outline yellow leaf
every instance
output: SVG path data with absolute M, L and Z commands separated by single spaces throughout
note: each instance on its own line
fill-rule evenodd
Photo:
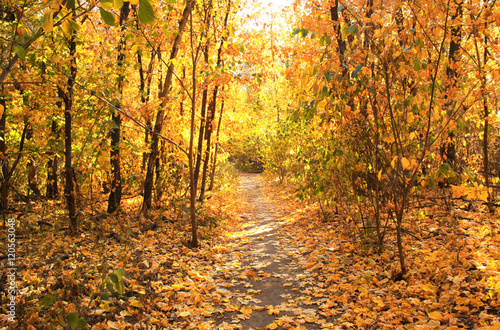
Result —
M 436 291 L 436 287 L 429 283 L 427 284 L 426 284 L 422 286 L 422 290 L 427 292 L 434 293 L 435 295 Z
M 396 166 L 396 164 L 397 156 L 395 157 L 394 157 L 391 163 L 391 166 L 394 170 Z
M 121 329 L 114 323 L 116 322 L 113 322 L 109 320 L 108 319 L 107 324 L 111 329 Z
M 438 311 L 436 311 L 428 313 L 429 318 L 435 320 L 441 321 L 443 319 L 443 315 Z
M 321 101 L 320 101 L 317 106 L 317 108 L 322 109 L 324 109 L 325 108 L 327 104 L 327 100 L 325 99 Z
M 405 157 L 404 156 L 401 160 L 402 165 L 403 169 L 404 170 L 408 169 L 410 166 L 410 161 Z
M 181 317 L 186 317 L 190 315 L 191 314 L 190 311 L 182 311 L 184 312 L 180 312 L 179 315 Z
M 136 300 L 134 301 L 132 301 L 130 305 L 134 307 L 141 308 L 144 306 L 138 301 Z
M 379 181 L 381 181 L 382 175 L 382 168 L 378 173 L 378 175 L 377 176 Z
M 247 307 L 246 309 L 244 305 L 240 310 L 240 312 L 244 315 L 248 317 L 252 314 L 252 310 L 251 307 Z
M 266 326 L 266 330 L 267 329 L 273 330 L 278 328 L 278 326 L 274 321 L 273 323 Z
M 131 313 L 126 310 L 122 310 L 120 313 L 121 316 L 124 317 L 129 316 L 133 316 Z

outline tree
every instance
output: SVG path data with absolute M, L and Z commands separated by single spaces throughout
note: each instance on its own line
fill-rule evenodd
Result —
M 120 38 L 119 42 L 117 60 L 118 76 L 117 80 L 118 100 L 113 110 L 112 119 L 113 126 L 111 130 L 111 150 L 110 154 L 111 170 L 111 174 L 112 178 L 108 203 L 108 213 L 113 213 L 120 205 L 122 194 L 122 185 L 120 159 L 121 125 L 121 116 L 120 112 L 123 92 L 123 84 L 125 77 L 125 67 L 124 63 L 126 46 L 125 32 L 126 28 L 125 22 L 127 21 L 130 10 L 130 3 L 126 0 L 120 10 L 119 26 L 120 28 Z
M 158 148 L 159 134 L 161 134 L 165 117 L 165 108 L 170 101 L 169 97 L 172 87 L 172 83 L 175 66 L 174 61 L 177 57 L 185 28 L 190 14 L 194 6 L 195 2 L 194 0 L 188 0 L 186 4 L 178 24 L 177 34 L 173 42 L 168 63 L 166 76 L 162 87 L 159 93 L 159 99 L 161 100 L 160 107 L 157 113 L 151 140 L 151 150 L 149 154 L 145 180 L 144 181 L 144 195 L 142 207 L 142 211 L 145 212 L 151 208 L 153 185 L 154 169 L 158 155 Z

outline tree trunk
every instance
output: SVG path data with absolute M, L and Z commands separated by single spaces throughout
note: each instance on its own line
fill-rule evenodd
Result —
M 7 150 L 5 142 L 6 118 L 6 103 L 4 98 L 0 96 L 0 104 L 3 109 L 2 114 L 0 120 L 0 139 L 1 137 L 0 146 L 0 159 L 2 162 L 1 170 L 2 168 L 2 178 L 0 206 L 4 216 L 4 229 L 6 224 L 5 221 L 6 220 L 5 215 L 7 211 L 8 207 L 8 201 L 10 185 L 10 180 L 21 158 L 28 129 L 28 123 L 25 123 L 21 136 L 18 154 L 12 166 L 9 169 L 9 159 L 7 154 Z
M 217 160 L 219 144 L 219 137 L 221 124 L 223 116 L 224 104 L 224 98 L 222 101 L 220 115 L 217 128 L 216 138 L 214 154 L 212 158 L 212 166 L 210 178 L 210 184 L 208 189 L 209 191 L 213 190 L 214 183 L 215 177 L 215 172 L 217 164 Z
M 7 111 L 6 110 L 6 103 L 5 99 L 2 95 L 0 98 L 0 109 L 2 112 L 0 119 L 0 160 L 2 163 L 1 167 L 2 171 L 1 194 L 0 206 L 3 214 L 4 220 L 4 229 L 6 225 L 5 218 L 6 220 L 6 213 L 8 206 L 9 184 L 10 178 L 8 177 L 9 167 L 9 159 L 6 153 L 7 151 L 5 140 L 6 122 Z
M 216 85 L 213 92 L 211 103 L 210 103 L 205 132 L 206 147 L 205 154 L 205 162 L 203 168 L 202 179 L 200 191 L 200 195 L 199 200 L 203 201 L 204 197 L 207 175 L 210 155 L 211 143 L 211 138 L 213 130 L 213 123 L 215 116 L 217 100 L 219 85 Z M 227 34 L 221 38 L 221 41 L 218 49 L 216 67 L 219 68 L 222 63 L 222 48 L 224 43 L 227 39 Z M 227 25 L 229 16 L 231 9 L 231 1 L 228 1 L 226 13 L 222 29 L 223 31 L 227 29 Z
M 121 107 L 121 101 L 123 92 L 124 70 L 124 53 L 126 46 L 125 33 L 126 27 L 124 24 L 128 17 L 130 11 L 129 2 L 124 2 L 124 3 L 120 10 L 120 19 L 119 24 L 121 28 L 121 34 L 118 49 L 117 64 L 119 72 L 118 75 L 117 87 L 119 99 L 115 106 L 118 109 L 113 109 L 112 120 L 114 126 L 111 130 L 111 149 L 110 153 L 111 173 L 111 189 L 108 201 L 108 213 L 112 213 L 118 209 L 120 205 L 122 196 L 121 167 L 120 145 L 121 137 L 121 117 L 120 113 Z
M 146 79 L 145 75 L 142 60 L 142 58 L 140 50 L 137 51 L 137 59 L 139 66 L 139 77 L 140 79 L 139 92 L 141 96 L 141 101 L 142 105 L 143 105 L 149 102 L 150 93 L 151 89 L 152 73 L 155 56 L 159 53 L 152 49 L 150 61 L 148 66 L 147 77 Z M 146 115 L 146 126 L 144 131 L 145 135 L 144 141 L 146 146 L 149 144 L 149 137 L 152 129 L 152 125 L 150 116 L 149 111 Z M 142 162 L 141 171 L 144 171 L 146 168 L 148 156 L 148 152 L 143 152 L 142 158 Z M 137 26 L 139 30 L 139 21 L 137 17 Z M 147 90 L 146 87 L 146 81 L 147 83 Z
M 76 49 L 76 36 L 73 31 L 69 44 L 70 66 L 70 75 L 67 82 L 66 90 L 59 88 L 59 94 L 64 103 L 65 133 L 65 187 L 64 191 L 70 222 L 70 234 L 73 236 L 77 234 L 78 226 L 76 211 L 74 188 L 72 161 L 72 117 L 74 98 L 74 88 L 77 72 Z
M 41 193 L 38 187 L 37 174 L 36 164 L 35 160 L 31 159 L 28 163 L 28 182 L 30 190 L 32 191 L 35 196 L 39 196 L 42 194 Z
M 200 188 L 200 192 L 199 201 L 203 201 L 204 197 L 206 182 L 208 168 L 210 155 L 211 143 L 211 136 L 213 129 L 213 122 L 215 115 L 216 104 L 216 100 L 218 92 L 218 86 L 216 86 L 213 93 L 212 100 L 209 107 L 209 112 L 207 117 L 207 121 L 205 133 L 206 146 L 205 153 L 205 160 L 203 168 L 201 185 Z
M 206 128 L 206 109 L 208 94 L 208 88 L 204 88 L 202 95 L 202 101 L 200 118 L 200 125 L 198 137 L 198 141 L 196 157 L 196 161 L 194 173 L 194 177 L 195 189 L 197 189 L 197 187 L 202 158 L 203 148 L 203 139 Z M 205 57 L 206 63 L 208 63 L 208 52 L 207 50 Z M 206 48 L 208 49 L 208 44 Z
M 462 10 L 463 0 L 454 0 L 453 3 L 456 6 L 451 18 L 451 37 L 448 56 L 448 65 L 446 70 L 447 80 L 447 93 L 445 96 L 446 108 L 451 109 L 456 94 L 457 80 L 458 75 L 457 72 L 457 65 L 460 61 L 457 56 L 459 52 L 461 39 L 461 21 L 463 9 Z M 453 132 L 449 132 L 448 137 L 441 147 L 441 155 L 443 162 L 448 163 L 453 168 L 454 168 L 456 157 L 455 141 Z
M 348 68 L 344 66 L 344 57 L 346 49 L 346 42 L 342 38 L 341 27 L 341 23 L 340 16 L 343 14 L 338 10 L 339 4 L 339 0 L 335 0 L 334 5 L 330 7 L 330 11 L 331 19 L 334 24 L 334 28 L 338 46 L 338 50 L 339 56 L 340 66 L 342 69 L 342 77 L 347 78 L 349 74 Z
M 194 172 L 194 176 L 195 190 L 197 190 L 202 159 L 203 151 L 203 142 L 205 133 L 208 128 L 207 123 L 207 112 L 206 114 L 208 95 L 208 85 L 203 90 L 202 96 L 202 100 L 200 118 L 200 125 L 198 137 L 198 141 L 196 157 L 196 163 Z M 212 2 L 210 2 L 206 9 L 205 16 L 205 28 L 201 38 L 205 37 L 210 28 L 211 14 L 210 10 Z M 205 64 L 208 68 L 209 62 L 209 57 L 210 41 L 207 37 L 204 48 L 203 52 Z
M 58 158 L 53 151 L 50 145 L 51 152 L 50 150 L 50 156 L 49 160 L 47 164 L 47 182 L 46 197 L 52 199 L 58 197 L 58 178 L 57 174 L 58 162 Z M 56 120 L 52 119 L 51 134 L 54 139 L 58 140 L 59 133 Z M 62 104 L 59 100 L 57 103 L 60 109 L 62 106 Z
M 174 69 L 174 65 L 171 60 L 175 59 L 178 53 L 182 36 L 190 14 L 194 6 L 195 2 L 194 0 L 189 0 L 186 4 L 182 17 L 179 22 L 178 33 L 173 43 L 168 68 L 163 87 L 160 91 L 159 96 L 161 100 L 160 108 L 157 113 L 151 141 L 151 150 L 149 154 L 145 180 L 144 185 L 144 194 L 142 207 L 142 211 L 145 212 L 151 208 L 154 173 L 154 169 L 158 155 L 158 144 L 159 138 L 158 134 L 162 131 L 165 114 L 164 109 L 169 100 L 169 95 L 171 88 Z

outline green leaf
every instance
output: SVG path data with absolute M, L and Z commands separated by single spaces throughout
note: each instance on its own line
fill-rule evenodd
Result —
M 112 14 L 101 7 L 100 6 L 100 11 L 101 17 L 106 24 L 112 26 L 116 25 L 115 24 L 115 19 L 113 15 Z
M 56 298 L 56 296 L 51 294 L 48 294 L 41 299 L 39 303 L 39 306 L 43 308 L 47 308 L 55 302 Z
M 86 318 L 80 317 L 78 320 L 77 324 L 77 328 L 81 328 L 82 329 L 86 327 L 87 323 L 85 319 Z
M 309 30 L 307 29 L 301 29 L 298 35 L 300 39 L 301 38 L 306 37 L 308 34 Z
M 417 59 L 415 59 L 414 62 L 414 69 L 415 71 L 419 71 L 420 69 L 420 61 Z
M 101 6 L 107 8 L 112 8 L 114 4 L 113 1 L 114 0 L 102 0 L 101 2 Z
M 114 0 L 114 5 L 113 3 L 114 8 L 119 9 L 123 6 L 124 2 L 123 0 Z
M 176 4 L 176 0 L 167 0 L 167 3 L 170 4 Z
M 53 15 L 51 10 L 48 11 L 48 12 L 44 14 L 41 25 L 44 30 L 45 33 L 48 33 L 52 31 L 53 29 Z
M 66 7 L 69 11 L 70 10 L 75 8 L 75 0 L 68 0 L 66 4 Z
M 78 325 L 78 321 L 79 319 L 77 313 L 73 312 L 72 312 L 68 314 L 67 318 L 67 322 L 70 328 L 72 329 L 76 329 Z
M 154 21 L 155 17 L 153 8 L 149 2 L 148 0 L 139 0 L 139 11 L 138 13 L 139 21 L 144 24 L 150 24 Z
M 115 290 L 114 289 L 114 287 L 112 282 L 108 282 L 106 283 L 106 287 L 112 294 Z
M 25 49 L 21 46 L 17 44 L 14 44 L 14 53 L 18 55 L 18 56 L 21 60 L 25 60 L 26 54 L 27 53 Z
M 77 32 L 80 30 L 80 25 L 76 22 L 72 20 L 70 20 L 71 25 L 73 29 Z
M 114 273 L 113 272 L 110 276 L 112 282 L 116 284 L 117 286 L 119 282 L 118 276 Z
M 325 44 L 326 36 L 322 36 L 319 41 L 319 45 L 322 46 L 326 45 Z
M 292 33 L 293 36 L 297 35 L 301 30 L 301 28 L 296 28 Z

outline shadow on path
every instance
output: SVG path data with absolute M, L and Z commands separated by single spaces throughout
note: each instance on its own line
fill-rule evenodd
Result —
M 267 199 L 263 188 L 264 182 L 259 174 L 241 174 L 240 179 L 240 192 L 249 206 L 241 218 L 247 220 L 241 232 L 233 233 L 238 239 L 232 251 L 239 256 L 239 267 L 234 269 L 233 263 L 224 270 L 226 278 L 231 283 L 227 295 L 229 301 L 226 305 L 225 312 L 216 319 L 216 325 L 221 329 L 266 329 L 269 325 L 270 329 L 298 328 L 303 329 L 319 329 L 320 325 L 316 323 L 320 317 L 317 313 L 317 309 L 322 300 L 312 302 L 310 297 L 304 294 L 311 285 L 311 275 L 302 270 L 301 263 L 304 259 L 297 248 L 293 248 L 292 239 L 280 234 L 280 230 L 285 222 Z

